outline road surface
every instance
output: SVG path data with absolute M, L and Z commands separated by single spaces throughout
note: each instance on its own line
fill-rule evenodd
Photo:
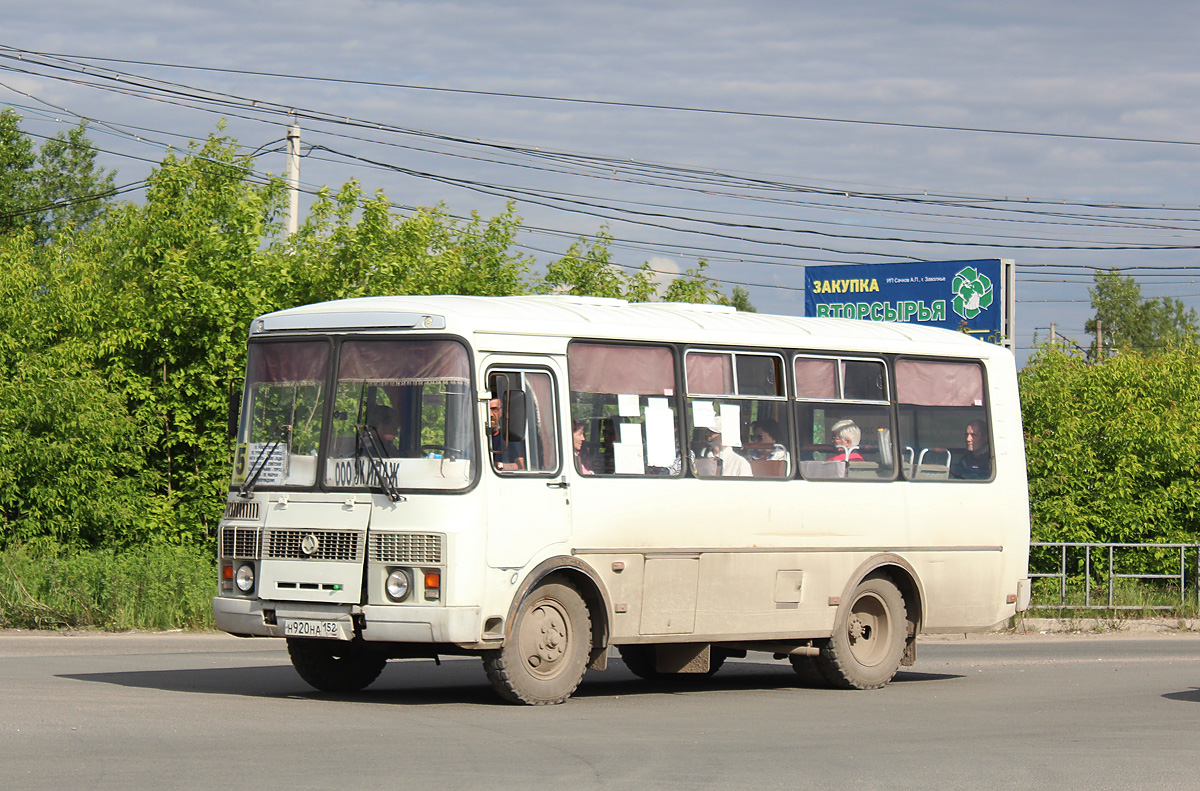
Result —
M 0 645 L 0 789 L 232 789 L 420 789 L 808 789 L 1200 789 L 1200 634 L 1095 636 L 981 636 L 921 639 L 918 662 L 881 691 L 849 692 L 803 686 L 788 665 L 761 655 L 731 661 L 712 679 L 682 687 L 638 681 L 615 658 L 606 672 L 589 673 L 575 697 L 560 707 L 521 707 L 504 704 L 491 691 L 478 660 L 392 662 L 371 688 L 355 695 L 325 695 L 309 689 L 290 668 L 283 642 L 204 634 L 52 634 L 1 632 Z

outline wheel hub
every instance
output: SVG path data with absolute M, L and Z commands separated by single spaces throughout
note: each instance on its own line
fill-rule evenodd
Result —
M 552 670 L 553 666 L 563 658 L 567 644 L 567 629 L 564 615 L 555 607 L 547 603 L 532 609 L 526 621 L 527 626 L 525 633 L 527 650 L 526 661 L 531 670 L 536 670 L 545 673 Z

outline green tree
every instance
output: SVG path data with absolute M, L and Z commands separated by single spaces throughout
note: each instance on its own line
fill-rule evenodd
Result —
M 166 505 L 154 497 L 155 474 L 147 465 L 148 435 L 127 410 L 124 398 L 106 381 L 97 343 L 85 315 L 94 296 L 93 281 L 72 270 L 83 257 L 66 239 L 60 247 L 49 248 L 36 244 L 32 230 L 0 237 L 0 265 L 6 276 L 0 279 L 0 547 L 12 541 L 66 545 L 144 540 L 156 532 Z
M 1135 352 L 1121 353 L 1091 366 L 1083 359 L 1047 345 L 1019 373 L 1034 539 L 1043 541 L 1152 542 L 1184 542 L 1200 540 L 1200 347 L 1189 345 L 1150 355 Z
M 486 221 L 475 215 L 468 221 L 455 221 L 440 207 L 419 210 L 407 218 L 393 214 L 390 201 L 381 192 L 368 200 L 356 182 L 347 183 L 337 194 L 322 190 L 309 214 L 294 236 L 271 247 L 266 254 L 271 270 L 279 273 L 278 288 L 272 300 L 281 307 L 344 298 L 393 294 L 461 294 L 499 296 L 524 293 L 529 260 L 511 249 L 520 220 L 511 204 L 503 214 Z
M 113 174 L 96 166 L 96 149 L 86 135 L 86 125 L 82 123 L 68 132 L 58 134 L 46 141 L 39 151 L 19 127 L 20 116 L 10 108 L 0 111 L 0 234 L 27 228 L 33 229 L 39 242 L 44 243 L 56 233 L 71 225 L 81 226 L 93 221 L 102 213 L 113 193 Z
M 757 312 L 757 308 L 750 302 L 750 297 L 748 289 L 740 285 L 735 285 L 730 297 L 730 304 L 734 306 L 737 310 L 745 312 Z
M 0 233 L 9 233 L 29 225 L 30 209 L 37 201 L 33 172 L 37 158 L 33 142 L 19 130 L 20 116 L 9 107 L 0 112 Z
M 611 251 L 612 236 L 605 228 L 594 237 L 580 240 L 571 245 L 564 256 L 548 265 L 545 276 L 533 284 L 534 292 L 550 294 L 554 293 L 625 299 L 630 302 L 647 302 L 660 300 L 657 274 L 647 262 L 627 276 L 613 263 Z M 739 286 L 735 288 L 732 301 L 704 272 L 708 264 L 702 259 L 695 269 L 688 270 L 669 281 L 660 301 L 743 305 L 739 309 L 755 310 L 748 300 L 748 292 Z
M 1195 344 L 1199 333 L 1197 311 L 1186 307 L 1181 300 L 1166 297 L 1147 299 L 1142 297 L 1140 287 L 1133 278 L 1120 275 L 1117 269 L 1105 272 L 1097 271 L 1094 276 L 1094 286 L 1089 291 L 1095 315 L 1085 325 L 1085 332 L 1100 337 L 1092 342 L 1093 358 L 1102 357 L 1113 351 L 1134 350 L 1149 352 L 1175 345 Z
M 96 166 L 96 150 L 86 135 L 86 124 L 82 123 L 65 133 L 60 133 L 45 142 L 38 153 L 38 163 L 35 181 L 38 201 L 41 206 L 49 207 L 41 217 L 41 235 L 44 240 L 72 226 L 81 227 L 95 221 L 104 211 L 114 191 L 114 174 Z

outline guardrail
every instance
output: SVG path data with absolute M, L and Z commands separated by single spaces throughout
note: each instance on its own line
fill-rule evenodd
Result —
M 1195 562 L 1190 580 L 1197 609 L 1200 608 L 1200 544 L 1164 543 L 1141 544 L 1125 543 L 1030 542 L 1031 550 L 1040 547 L 1060 548 L 1058 571 L 1035 573 L 1031 569 L 1030 578 L 1059 578 L 1059 604 L 1031 604 L 1030 609 L 1057 609 L 1068 608 L 1106 610 L 1180 610 L 1187 604 L 1189 580 L 1188 571 L 1188 554 L 1195 553 Z M 1178 604 L 1116 604 L 1114 596 L 1117 579 L 1160 580 L 1177 583 L 1179 599 Z M 1124 551 L 1127 556 L 1137 550 L 1160 552 L 1167 550 L 1178 553 L 1178 573 L 1162 574 L 1116 572 L 1119 551 Z M 1068 572 L 1068 560 L 1077 561 L 1081 553 L 1083 557 L 1082 575 L 1084 590 L 1084 604 L 1067 603 L 1068 577 L 1081 575 L 1079 571 Z M 1097 569 L 1106 583 L 1107 601 L 1103 603 L 1093 601 L 1093 554 L 1100 551 L 1102 566 Z

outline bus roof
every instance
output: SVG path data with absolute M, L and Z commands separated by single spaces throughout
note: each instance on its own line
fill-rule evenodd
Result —
M 251 337 L 278 332 L 410 329 L 441 330 L 459 334 L 488 333 L 641 341 L 671 341 L 698 344 L 800 348 L 887 352 L 921 351 L 971 357 L 1011 356 L 1007 349 L 958 332 L 906 323 L 830 318 L 812 318 L 741 312 L 729 306 L 663 302 L 629 303 L 621 299 L 551 295 L 496 297 L 446 295 L 442 296 L 389 296 L 348 299 L 312 304 L 263 315 L 252 324 Z

